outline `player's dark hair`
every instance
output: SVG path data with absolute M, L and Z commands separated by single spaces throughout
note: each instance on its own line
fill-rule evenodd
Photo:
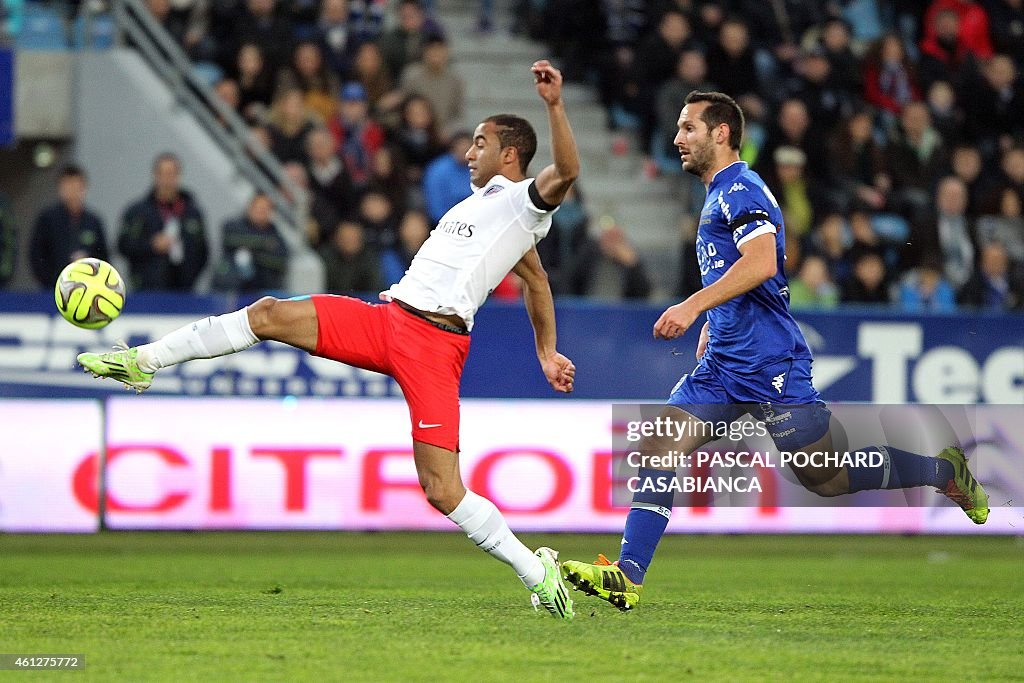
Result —
M 744 126 L 744 118 L 742 110 L 733 98 L 721 92 L 707 92 L 694 90 L 690 92 L 685 99 L 684 104 L 705 102 L 710 104 L 702 113 L 701 118 L 710 130 L 722 124 L 728 125 L 730 130 L 729 143 L 730 148 L 737 151 L 741 148 Z
M 501 114 L 486 118 L 484 123 L 491 123 L 495 124 L 501 148 L 512 147 L 517 148 L 520 170 L 524 175 L 530 163 L 536 152 L 537 146 L 537 139 L 536 134 L 531 124 L 523 118 L 515 115 L 507 114 Z
M 59 175 L 59 180 L 63 180 L 67 178 L 80 178 L 83 182 L 87 182 L 87 175 L 83 168 L 73 163 L 63 167 Z

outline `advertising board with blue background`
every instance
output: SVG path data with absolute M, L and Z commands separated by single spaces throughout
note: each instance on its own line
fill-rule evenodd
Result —
M 815 384 L 826 400 L 843 402 L 1024 404 L 1024 315 L 910 315 L 867 309 L 796 315 L 815 356 Z M 133 295 L 121 317 L 104 330 L 88 331 L 72 327 L 57 314 L 49 295 L 2 293 L 0 297 L 0 397 L 101 397 L 120 390 L 114 382 L 99 382 L 83 374 L 74 361 L 79 351 L 107 349 L 120 338 L 131 344 L 145 343 L 198 318 L 229 311 L 246 302 L 223 296 Z M 681 339 L 671 342 L 654 340 L 651 328 L 663 309 L 661 305 L 627 305 L 559 300 L 556 304 L 560 350 L 577 364 L 576 399 L 664 400 L 681 375 L 692 370 L 699 323 Z M 189 363 L 162 371 L 149 394 L 212 396 L 326 396 L 381 397 L 401 395 L 391 379 L 314 357 L 281 344 L 264 344 L 245 352 L 214 360 Z M 554 398 L 537 364 L 529 320 L 522 305 L 489 303 L 479 312 L 461 391 L 466 398 Z

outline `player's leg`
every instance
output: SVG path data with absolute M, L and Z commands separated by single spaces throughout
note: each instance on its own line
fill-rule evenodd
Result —
M 592 564 L 569 560 L 562 564 L 566 579 L 578 589 L 607 601 L 624 611 L 634 608 L 639 603 L 645 576 L 672 514 L 674 496 L 672 487 L 667 485 L 676 475 L 675 470 L 656 466 L 647 466 L 646 460 L 651 457 L 666 456 L 671 452 L 687 455 L 714 438 L 704 435 L 706 421 L 678 407 L 666 405 L 658 417 L 675 424 L 677 432 L 686 435 L 680 439 L 669 436 L 647 437 L 641 440 L 638 450 L 641 454 L 641 465 L 636 474 L 637 484 L 624 527 L 619 558 L 615 563 L 610 562 L 600 553 L 597 562 Z
M 525 586 L 536 596 L 537 602 L 558 618 L 571 619 L 574 615 L 572 601 L 562 580 L 556 552 L 544 547 L 534 553 L 514 535 L 500 511 L 491 501 L 465 488 L 459 469 L 457 453 L 449 448 L 414 440 L 414 455 L 419 482 L 430 504 L 463 530 L 471 541 L 494 558 L 511 566 Z
M 514 535 L 500 511 L 491 501 L 465 488 L 459 470 L 457 454 L 450 449 L 414 440 L 414 454 L 419 481 L 430 504 L 461 528 L 478 547 L 496 559 L 511 566 L 525 586 L 537 596 L 539 603 L 558 618 L 571 619 L 573 615 L 572 599 L 561 579 L 556 553 L 545 547 L 533 552 Z
M 415 461 L 419 482 L 429 503 L 462 529 L 475 544 L 494 558 L 511 566 L 526 587 L 532 591 L 538 603 L 558 618 L 569 619 L 573 617 L 572 601 L 562 579 L 555 552 L 547 548 L 531 551 L 511 531 L 503 515 L 492 502 L 465 487 L 460 473 L 458 455 L 459 431 L 459 381 L 469 346 L 469 337 L 441 330 L 391 304 L 386 308 L 389 336 L 400 348 L 390 352 L 393 375 L 403 390 L 410 412 Z
M 638 482 L 624 528 L 618 565 L 633 584 L 641 585 L 672 514 L 674 493 L 666 483 L 676 475 L 675 469 L 661 466 L 649 466 L 648 459 L 654 457 L 664 462 L 669 453 L 690 454 L 716 437 L 705 426 L 710 422 L 731 422 L 734 418 L 729 406 L 720 405 L 708 406 L 688 405 L 684 408 L 674 405 L 665 405 L 658 417 L 673 423 L 676 436 L 668 434 L 643 438 L 640 443 L 641 461 L 642 465 L 637 472 Z M 723 409 L 729 414 L 722 414 Z
M 817 432 L 810 425 L 816 422 L 813 417 L 801 415 L 805 412 L 811 413 L 818 409 L 816 406 L 773 406 L 775 411 L 784 411 L 795 416 L 785 420 L 785 431 L 796 429 L 795 440 L 787 441 L 777 438 L 776 443 L 779 449 L 794 452 L 821 453 L 832 452 L 833 446 L 831 432 L 826 430 L 824 434 L 809 444 L 794 448 L 793 443 L 802 443 L 807 438 L 799 436 Z M 790 463 L 790 467 L 803 487 L 823 497 L 831 497 L 844 494 L 849 492 L 847 475 L 845 467 L 813 466 L 797 466 Z M 825 411 L 824 420 L 830 415 L 823 404 L 820 409 Z
M 265 297 L 247 307 L 227 314 L 208 317 L 175 330 L 154 342 L 137 347 L 123 348 L 104 354 L 83 353 L 78 356 L 78 362 L 95 376 L 113 378 L 139 391 L 149 388 L 155 374 L 159 369 L 191 360 L 217 357 L 241 351 L 265 340 L 280 341 L 310 352 L 315 350 L 317 342 L 317 312 L 312 300 L 307 297 L 285 300 Z
M 856 447 L 856 451 L 874 455 L 863 464 L 833 468 L 794 468 L 800 483 L 810 490 L 822 496 L 834 496 L 866 490 L 904 489 L 925 486 L 934 487 L 959 505 L 975 524 L 985 524 L 989 511 L 987 494 L 970 472 L 963 450 L 958 446 L 947 447 L 934 457 L 917 454 L 889 445 Z M 830 433 L 812 445 L 793 449 L 808 452 L 834 452 Z
M 974 523 L 983 524 L 988 516 L 988 496 L 970 472 L 962 449 L 957 446 L 948 447 L 934 457 L 917 454 L 889 445 L 857 446 L 856 451 L 875 455 L 867 463 L 853 466 L 792 468 L 804 488 L 823 496 L 834 496 L 866 490 L 897 489 L 932 486 L 956 502 Z M 810 382 L 810 362 L 797 360 L 790 366 L 784 389 L 786 401 L 797 405 L 776 405 L 762 402 L 754 409 L 769 426 L 769 430 L 779 449 L 792 452 L 836 453 L 829 422 L 831 415 Z M 775 368 L 764 373 L 774 377 Z
M 569 560 L 563 563 L 563 570 L 568 581 L 581 590 L 605 600 L 622 610 L 632 609 L 638 604 L 645 576 L 672 514 L 673 492 L 658 482 L 675 475 L 675 470 L 643 466 L 637 472 L 638 482 L 624 528 L 619 560 L 613 564 L 600 555 L 595 564 Z M 684 377 L 674 389 L 668 403 L 658 416 L 673 422 L 675 435 L 646 437 L 640 443 L 641 463 L 646 457 L 667 455 L 671 452 L 688 454 L 714 439 L 713 430 L 706 429 L 707 424 L 730 423 L 743 413 L 742 409 L 729 403 L 729 399 L 717 377 L 702 364 L 692 373 Z

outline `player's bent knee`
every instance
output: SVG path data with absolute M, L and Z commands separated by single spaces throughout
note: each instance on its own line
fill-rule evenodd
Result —
M 454 511 L 460 501 L 460 497 L 455 495 L 453 491 L 446 491 L 436 488 L 429 488 L 424 489 L 427 500 L 433 508 L 445 515 L 447 515 Z
M 815 483 L 809 482 L 805 483 L 804 487 L 808 490 L 822 497 L 834 497 L 847 493 L 844 486 L 839 482 L 837 477 L 828 481 Z
M 254 334 L 261 339 L 265 339 L 272 335 L 275 328 L 280 322 L 275 320 L 279 300 L 270 296 L 265 296 L 247 307 L 247 310 L 250 326 Z
M 460 485 L 453 484 L 437 479 L 420 483 L 429 504 L 443 514 L 448 515 L 457 507 L 465 493 L 464 488 Z

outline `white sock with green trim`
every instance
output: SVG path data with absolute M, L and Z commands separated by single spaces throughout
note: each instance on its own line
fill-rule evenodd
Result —
M 447 517 L 459 526 L 476 545 L 497 559 L 512 566 L 519 577 L 529 589 L 544 581 L 545 571 L 542 561 L 512 533 L 503 516 L 492 502 L 467 489 L 466 495 L 456 508 Z

